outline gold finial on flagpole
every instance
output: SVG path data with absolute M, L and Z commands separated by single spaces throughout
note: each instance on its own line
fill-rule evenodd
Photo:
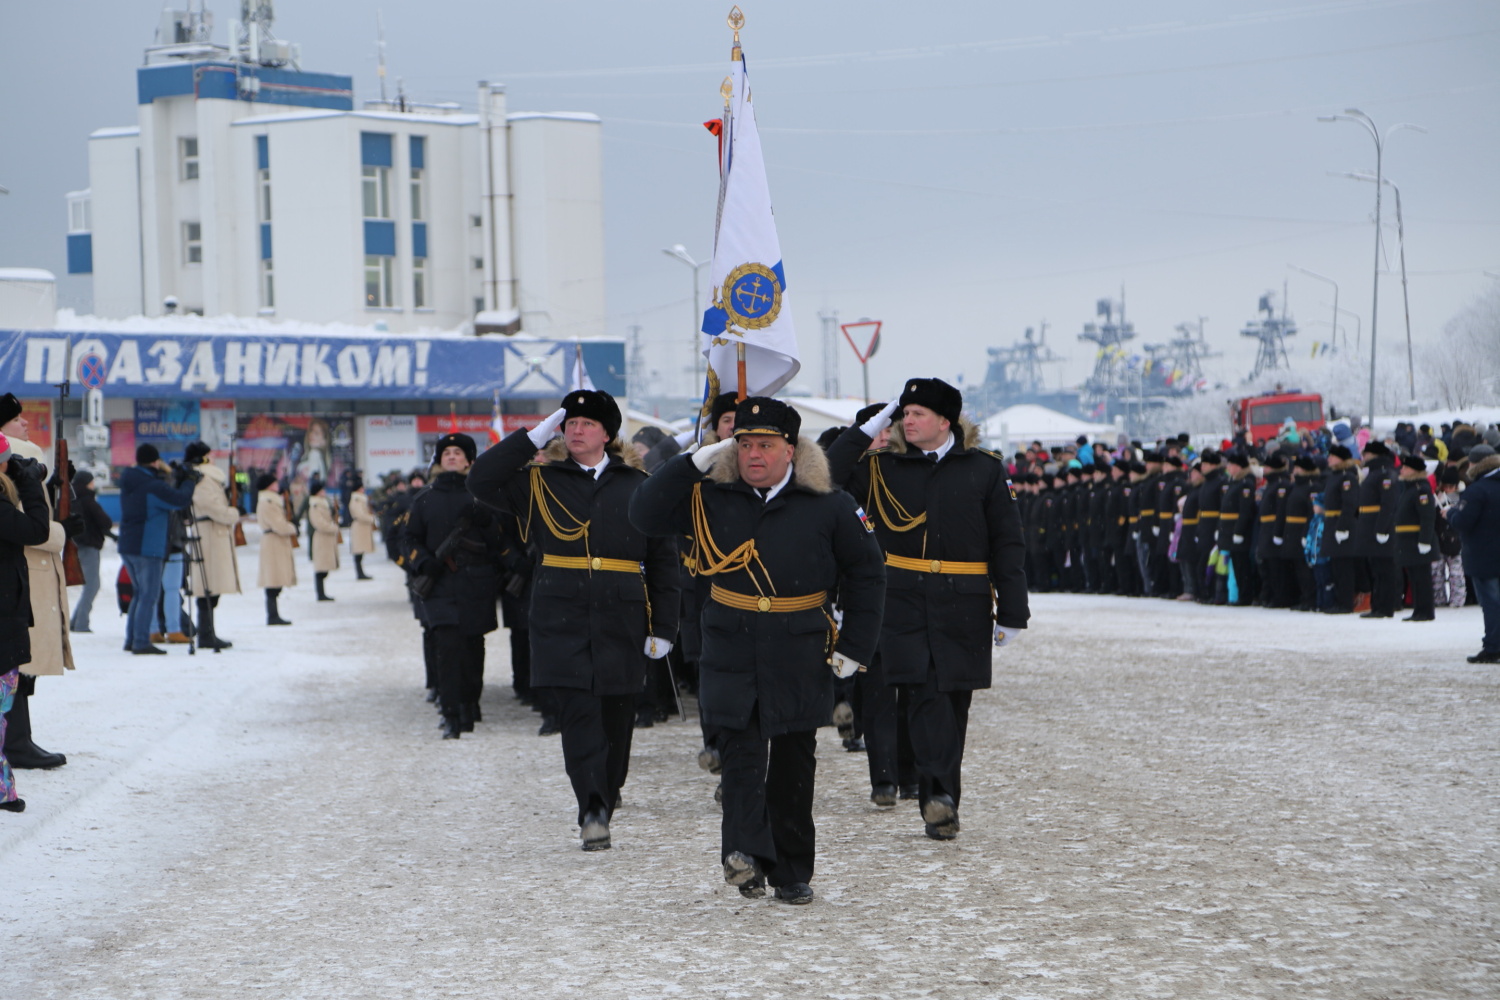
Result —
M 731 78 L 726 76 L 721 84 L 720 93 L 726 108 L 730 106 L 733 93 L 733 87 Z
M 737 60 L 741 59 L 741 51 L 739 33 L 745 23 L 745 17 L 739 6 L 735 4 L 727 16 L 727 23 L 734 33 L 731 60 Z

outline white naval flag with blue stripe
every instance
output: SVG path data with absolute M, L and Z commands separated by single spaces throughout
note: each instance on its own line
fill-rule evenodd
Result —
M 786 293 L 786 280 L 743 54 L 732 65 L 732 92 L 724 126 L 719 207 L 709 289 L 702 327 L 702 348 L 710 367 L 708 395 L 738 389 L 735 344 L 742 342 L 747 346 L 746 395 L 772 395 L 790 381 L 800 369 L 798 347 Z

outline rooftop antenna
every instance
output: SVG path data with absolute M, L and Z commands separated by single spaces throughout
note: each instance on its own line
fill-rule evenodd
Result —
M 380 100 L 383 105 L 387 103 L 386 82 L 386 45 L 383 26 L 383 11 L 377 7 L 377 49 L 378 65 L 377 72 L 380 90 Z

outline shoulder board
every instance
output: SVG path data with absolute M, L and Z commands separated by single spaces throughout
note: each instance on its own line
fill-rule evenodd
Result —
M 975 447 L 969 450 L 978 453 L 983 454 L 992 458 L 1003 462 L 1004 459 L 1002 455 L 994 451 L 980 447 Z

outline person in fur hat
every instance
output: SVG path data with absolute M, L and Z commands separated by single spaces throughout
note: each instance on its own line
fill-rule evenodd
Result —
M 627 518 L 630 498 L 648 479 L 634 452 L 620 444 L 621 413 L 610 393 L 593 390 L 570 390 L 559 409 L 534 428 L 514 432 L 480 456 L 469 473 L 468 488 L 478 501 L 516 516 L 523 541 L 538 552 L 530 614 L 532 688 L 546 688 L 560 725 L 565 765 L 577 800 L 577 818 L 583 850 L 594 851 L 611 847 L 610 821 L 627 776 L 637 699 L 648 677 L 648 660 L 668 656 L 676 639 L 680 597 L 676 540 L 648 537 Z M 534 454 L 545 447 L 545 461 L 533 462 Z
M 940 379 L 908 379 L 900 396 L 863 424 L 849 429 L 829 451 L 834 479 L 868 510 L 888 568 L 884 621 L 879 650 L 887 682 L 902 686 L 907 696 L 909 729 L 919 777 L 919 806 L 927 837 L 951 841 L 958 835 L 963 751 L 972 692 L 992 685 L 992 646 L 1007 646 L 1027 625 L 1029 614 L 1024 539 L 1014 494 L 1001 458 L 976 447 L 977 430 L 962 418 L 961 392 Z M 885 451 L 865 454 L 876 436 L 890 426 L 892 443 Z
M 812 440 L 800 438 L 800 414 L 782 400 L 751 396 L 735 407 L 733 438 L 673 459 L 634 493 L 629 516 L 638 529 L 658 539 L 693 533 L 696 570 L 712 580 L 709 602 L 703 607 L 699 698 L 705 720 L 718 727 L 723 776 L 721 858 L 724 880 L 749 898 L 764 897 L 768 882 L 778 899 L 791 904 L 810 903 L 816 851 L 812 813 L 817 729 L 828 722 L 833 709 L 834 677 L 850 677 L 873 658 L 879 633 L 885 575 L 878 546 L 854 501 L 831 482 L 824 453 Z M 835 593 L 844 610 L 841 627 L 830 614 Z

